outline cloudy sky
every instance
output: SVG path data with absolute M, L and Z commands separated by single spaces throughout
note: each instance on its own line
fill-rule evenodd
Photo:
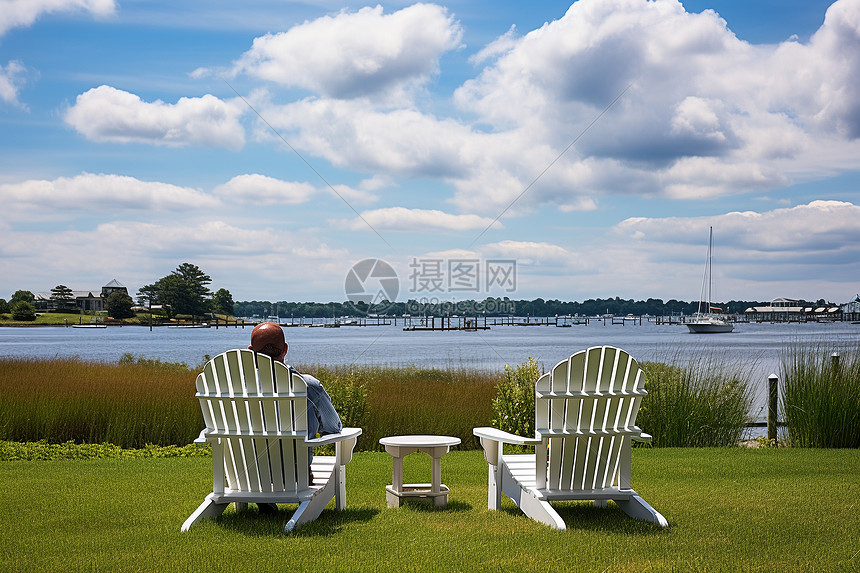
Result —
M 399 276 L 399 300 L 429 296 L 462 299 L 489 295 L 570 300 L 604 297 L 698 299 L 710 226 L 714 228 L 714 299 L 768 300 L 778 296 L 846 302 L 860 289 L 860 0 L 689 0 L 622 0 L 450 2 L 438 3 L 260 0 L 0 0 L 0 298 L 17 290 L 46 291 L 60 283 L 77 290 L 99 288 L 115 277 L 133 293 L 187 261 L 198 265 L 238 300 L 344 301 L 346 276 L 354 263 L 373 258 L 387 261 Z M 475 291 L 457 291 L 454 270 L 477 261 Z M 516 282 L 493 282 L 487 269 L 500 261 L 515 261 Z

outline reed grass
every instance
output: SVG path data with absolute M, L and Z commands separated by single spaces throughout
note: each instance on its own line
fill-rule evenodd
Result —
M 15 441 L 36 441 L 44 439 L 52 443 L 61 443 L 69 441 L 92 443 L 110 443 L 126 448 L 141 448 L 149 444 L 166 446 L 188 444 L 196 437 L 203 426 L 202 414 L 194 396 L 196 372 L 181 365 L 123 363 L 111 364 L 83 361 L 76 359 L 53 359 L 49 360 L 5 358 L 0 361 L 0 439 Z
M 76 360 L 0 359 L 0 439 L 19 442 L 45 440 L 49 442 L 111 443 L 127 448 L 142 448 L 149 444 L 181 446 L 190 443 L 204 426 L 193 382 L 200 368 L 126 356 L 116 365 Z M 481 447 L 472 432 L 474 426 L 502 425 L 505 418 L 516 426 L 502 429 L 528 435 L 526 421 L 534 422 L 533 385 L 538 373 L 537 365 L 531 362 L 497 373 L 467 368 L 429 369 L 412 366 L 304 366 L 298 368 L 322 380 L 346 426 L 362 427 L 358 450 L 380 450 L 380 437 L 403 434 L 433 434 L 460 437 L 464 450 Z M 696 446 L 735 445 L 740 439 L 751 403 L 748 381 L 739 369 L 730 369 L 717 358 L 691 360 L 688 366 L 646 363 L 648 393 L 639 415 L 639 425 L 654 436 L 654 446 Z
M 116 365 L 69 359 L 48 360 L 0 358 L 0 439 L 19 442 L 45 440 L 49 442 L 112 443 L 125 448 L 144 448 L 147 444 L 180 446 L 192 442 L 204 425 L 198 402 L 195 398 L 195 378 L 200 368 L 126 356 Z M 362 450 L 378 450 L 380 437 L 399 434 L 439 434 L 460 437 L 465 448 L 479 447 L 472 433 L 473 426 L 489 424 L 491 416 L 491 402 L 499 376 L 479 370 L 373 366 L 349 367 L 310 366 L 298 369 L 321 378 L 345 425 L 364 428 L 358 446 Z
M 787 429 L 787 439 L 791 446 L 825 448 L 860 448 L 860 344 L 838 345 L 834 343 L 803 344 L 794 342 L 783 353 L 781 366 L 782 408 Z
M 737 445 L 750 418 L 753 403 L 752 386 L 749 372 L 754 369 L 730 365 L 724 358 L 712 353 L 701 351 L 695 357 L 682 363 L 677 356 L 667 363 L 646 362 L 641 364 L 646 374 L 646 388 L 648 395 L 643 399 L 636 424 L 653 437 L 652 445 L 658 447 L 708 447 Z
M 356 426 L 364 429 L 358 443 L 359 450 L 381 450 L 380 438 L 393 435 L 416 434 L 448 435 L 461 438 L 461 448 L 470 449 L 480 448 L 479 443 L 472 433 L 473 427 L 489 424 L 492 416 L 492 400 L 500 375 L 477 369 L 430 369 L 411 366 L 401 367 L 373 366 L 331 367 L 318 365 L 300 368 L 322 380 L 346 426 Z M 366 393 L 366 407 L 359 405 L 361 390 L 356 390 L 360 385 Z M 354 416 L 354 412 L 360 412 L 360 417 Z

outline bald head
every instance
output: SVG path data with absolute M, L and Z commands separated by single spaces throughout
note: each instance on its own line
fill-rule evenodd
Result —
M 250 349 L 260 353 L 265 354 L 277 360 L 283 360 L 288 348 L 285 339 L 283 330 L 278 324 L 270 322 L 265 322 L 256 326 L 252 331 Z

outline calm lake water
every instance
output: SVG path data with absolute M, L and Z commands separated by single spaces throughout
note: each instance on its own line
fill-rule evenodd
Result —
M 644 324 L 609 325 L 594 320 L 590 325 L 579 325 L 568 328 L 549 326 L 497 326 L 488 331 L 404 332 L 401 325 L 362 327 L 318 328 L 297 327 L 284 329 L 290 346 L 287 361 L 296 365 L 324 364 L 329 365 L 413 365 L 438 368 L 459 367 L 500 370 L 507 364 L 514 366 L 532 357 L 545 369 L 585 347 L 608 344 L 625 349 L 638 360 L 683 361 L 712 353 L 750 369 L 757 381 L 757 409 L 765 404 L 767 374 L 779 371 L 780 354 L 787 345 L 798 343 L 824 343 L 857 348 L 860 337 L 860 326 L 847 323 L 809 324 L 737 324 L 733 333 L 698 335 L 690 334 L 685 326 Z M 205 354 L 212 356 L 230 349 L 248 347 L 251 328 L 190 329 L 159 327 L 125 327 L 83 329 L 52 327 L 0 328 L 0 357 L 74 357 L 114 363 L 125 353 L 171 362 L 201 363 Z

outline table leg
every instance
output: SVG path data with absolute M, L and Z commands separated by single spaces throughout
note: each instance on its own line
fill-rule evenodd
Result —
M 398 455 L 393 457 L 392 487 L 396 492 L 401 493 L 403 488 L 403 458 Z

